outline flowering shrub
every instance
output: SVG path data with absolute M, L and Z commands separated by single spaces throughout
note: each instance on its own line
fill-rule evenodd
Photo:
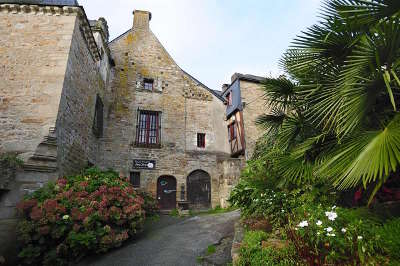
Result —
M 154 216 L 158 216 L 157 215 L 159 211 L 159 205 L 157 200 L 149 193 L 142 190 L 138 190 L 136 191 L 139 196 L 143 198 L 144 202 L 144 203 L 142 206 L 146 214 L 146 217 Z
M 232 191 L 229 199 L 230 203 L 237 207 L 241 208 L 242 215 L 256 217 L 263 216 L 269 219 L 270 223 L 275 227 L 279 227 L 288 223 L 288 215 L 304 204 L 306 203 L 315 201 L 317 198 L 321 201 L 326 202 L 331 202 L 330 198 L 326 196 L 321 196 L 321 194 L 327 194 L 321 190 L 312 190 L 312 188 L 306 186 L 302 189 L 297 189 L 290 191 L 275 190 L 261 187 L 257 183 L 253 183 L 250 179 L 241 179 L 238 185 Z
M 113 171 L 102 172 L 97 169 L 93 168 L 87 170 L 81 175 L 72 176 L 58 179 L 55 184 L 50 184 L 29 196 L 17 206 L 23 218 L 18 227 L 19 240 L 23 246 L 19 256 L 25 264 L 42 265 L 66 265 L 72 260 L 78 260 L 87 254 L 93 252 L 97 253 L 105 252 L 111 248 L 120 246 L 127 239 L 141 230 L 146 215 L 143 209 L 144 199 L 137 194 L 129 183 L 122 179 Z
M 297 250 L 302 257 L 307 259 L 311 263 L 315 263 L 321 265 L 332 263 L 336 264 L 367 265 L 365 264 L 382 265 L 379 261 L 383 258 L 377 254 L 382 254 L 382 248 L 380 244 L 380 235 L 375 233 L 379 226 L 378 222 L 373 219 L 362 219 L 359 215 L 355 214 L 355 210 L 340 208 L 335 206 L 328 208 L 320 205 L 305 205 L 298 209 L 296 215 L 293 216 L 288 227 L 288 235 L 295 245 Z

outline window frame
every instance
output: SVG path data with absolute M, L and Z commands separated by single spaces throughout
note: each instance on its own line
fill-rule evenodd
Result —
M 232 100 L 232 91 L 229 91 L 226 96 L 227 101 L 227 105 L 230 106 L 232 106 L 233 105 Z
M 204 149 L 206 146 L 206 134 L 204 133 L 197 133 L 197 147 L 200 148 Z
M 157 111 L 146 110 L 142 110 L 138 109 L 137 114 L 136 135 L 136 139 L 135 143 L 137 147 L 141 147 L 160 148 L 161 146 L 161 112 Z
M 236 128 L 235 129 L 236 122 L 233 122 L 228 125 L 228 134 L 229 142 L 231 142 L 237 139 L 237 135 Z
M 100 96 L 97 93 L 96 98 L 95 109 L 93 121 L 92 130 L 93 134 L 98 138 L 102 137 L 103 136 L 104 122 L 104 105 Z
M 153 91 L 154 89 L 154 79 L 146 78 L 144 78 L 143 81 L 143 89 L 147 91 Z M 151 87 L 150 85 L 151 83 Z
M 139 171 L 131 171 L 130 173 L 130 177 L 129 181 L 135 189 L 136 188 L 140 188 L 141 186 L 141 176 Z M 137 178 L 136 180 L 134 179 Z

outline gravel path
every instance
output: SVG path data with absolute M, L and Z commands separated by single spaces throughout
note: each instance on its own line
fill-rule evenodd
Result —
M 159 221 L 151 224 L 139 238 L 118 249 L 104 255 L 91 258 L 82 262 L 80 265 L 102 266 L 122 266 L 126 265 L 151 266 L 155 265 L 176 266 L 184 266 L 199 265 L 198 258 L 202 256 L 209 245 L 219 245 L 223 239 L 232 236 L 234 223 L 240 217 L 239 210 L 221 214 L 196 216 L 188 218 L 176 218 L 168 216 L 161 216 Z M 230 251 L 230 249 L 225 248 L 225 253 Z M 222 265 L 219 261 L 216 265 Z M 224 257 L 229 257 L 226 253 Z

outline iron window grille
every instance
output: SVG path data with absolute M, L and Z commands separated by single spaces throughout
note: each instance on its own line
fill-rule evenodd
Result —
M 99 138 L 100 137 L 103 135 L 103 110 L 104 108 L 103 103 L 99 95 L 96 96 L 95 112 L 94 116 L 93 125 L 92 129 L 95 136 Z
M 197 147 L 201 148 L 205 148 L 205 134 L 203 133 L 197 133 Z
M 153 91 L 153 85 L 154 81 L 153 79 L 149 79 L 145 78 L 144 81 L 144 89 L 146 90 Z
M 153 147 L 155 148 L 160 147 L 161 131 L 161 112 L 153 111 L 142 110 L 138 110 L 137 124 L 136 129 L 136 146 L 143 147 Z
M 140 172 L 130 172 L 130 182 L 133 186 L 135 188 L 140 188 Z
M 229 141 L 233 141 L 234 140 L 237 138 L 237 134 L 235 126 L 235 123 L 230 123 L 232 124 L 228 125 L 228 129 Z

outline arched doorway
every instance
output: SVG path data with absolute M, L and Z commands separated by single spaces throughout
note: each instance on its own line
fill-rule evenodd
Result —
M 161 210 L 171 210 L 176 208 L 176 197 L 177 183 L 175 177 L 171 176 L 161 176 L 158 178 L 157 185 L 157 199 Z
M 196 170 L 189 174 L 187 178 L 187 196 L 191 209 L 201 209 L 210 208 L 211 202 L 211 180 L 210 175 L 206 172 L 202 170 Z

